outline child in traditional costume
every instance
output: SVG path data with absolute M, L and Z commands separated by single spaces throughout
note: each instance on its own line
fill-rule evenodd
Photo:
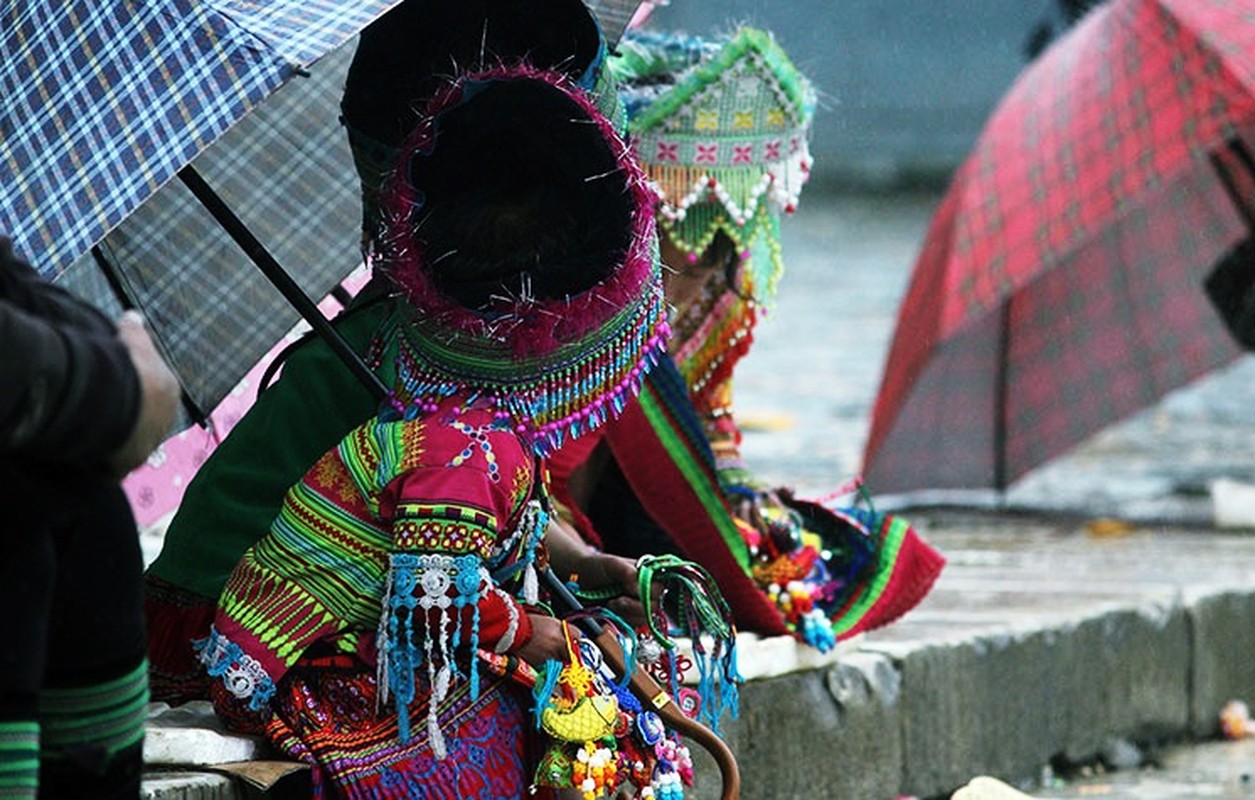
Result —
M 714 572 L 743 629 L 769 634 L 789 632 L 822 650 L 862 631 L 888 624 L 920 601 L 940 570 L 942 559 L 901 520 L 854 507 L 804 502 L 755 480 L 739 455 L 740 434 L 732 414 L 732 373 L 749 349 L 757 320 L 772 299 L 783 270 L 779 230 L 780 216 L 793 212 L 812 165 L 806 142 L 815 107 L 815 92 L 768 32 L 746 28 L 719 40 L 654 33 L 628 34 L 610 63 L 621 82 L 632 144 L 660 199 L 658 219 L 672 329 L 668 360 L 648 378 L 640 404 L 604 430 L 599 442 L 587 437 L 555 458 L 555 492 L 588 540 L 624 555 L 678 550 Z
M 207 637 L 219 594 L 240 556 L 266 532 L 280 510 L 285 494 L 317 459 L 378 410 L 378 403 L 320 339 L 304 340 L 285 361 L 279 380 L 262 392 L 256 403 L 198 471 L 167 531 L 162 551 L 145 576 L 153 696 L 174 703 L 206 696 L 205 672 L 194 658 L 191 641 Z M 381 245 L 381 190 L 401 159 L 401 147 L 433 93 L 447 87 L 456 71 L 518 62 L 524 55 L 535 68 L 558 71 L 587 94 L 617 129 L 624 126 L 622 110 L 603 62 L 607 51 L 597 23 L 581 0 L 538 0 L 524 5 L 504 0 L 406 0 L 364 31 L 346 81 L 342 112 L 362 186 L 364 239 L 368 260 Z M 397 383 L 404 299 L 389 281 L 376 278 L 333 325 L 388 386 Z M 576 540 L 556 539 L 553 555 L 564 575 L 578 571 L 585 585 L 617 585 L 635 580 L 630 563 L 593 552 Z
M 219 713 L 238 728 L 261 728 L 276 746 L 313 767 L 316 790 L 344 797 L 522 798 L 531 782 L 529 696 L 480 667 L 480 659 L 517 658 L 543 671 L 552 662 L 585 661 L 567 627 L 538 607 L 537 570 L 545 565 L 549 513 L 544 459 L 563 444 L 598 428 L 624 409 L 661 353 L 667 335 L 649 189 L 612 123 L 568 75 L 521 62 L 477 68 L 435 91 L 379 196 L 373 267 L 400 295 L 368 361 L 391 357 L 392 393 L 384 408 L 318 459 L 290 491 L 269 531 L 244 553 L 221 594 L 210 633 L 198 646 Z M 559 669 L 571 690 L 586 693 L 593 674 Z M 592 745 L 601 772 L 592 797 L 618 784 Z M 615 732 L 592 730 L 590 742 Z

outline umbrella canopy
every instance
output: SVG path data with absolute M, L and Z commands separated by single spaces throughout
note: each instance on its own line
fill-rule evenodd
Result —
M 141 308 L 190 400 L 201 412 L 210 412 L 241 378 L 299 319 L 298 310 L 285 300 L 181 181 L 171 181 L 109 233 L 94 252 L 85 254 L 63 272 L 58 282 L 102 308 L 119 302 L 96 259 L 103 259 L 128 302 Z M 283 86 L 191 163 L 309 297 L 322 297 L 360 263 L 361 200 L 352 157 L 338 121 L 340 92 L 354 46 L 351 41 L 310 68 L 308 77 L 298 77 Z
M 1112 0 L 1094 11 L 1022 74 L 990 119 L 968 158 L 956 173 L 929 229 L 904 301 L 874 410 L 864 467 L 868 484 L 883 492 L 930 488 L 1000 488 L 1113 421 L 1240 354 L 1203 288 L 1215 270 L 1251 274 L 1251 151 L 1255 142 L 1255 5 L 1217 0 Z
M 299 285 L 319 297 L 356 265 L 357 198 L 351 161 L 337 125 L 339 91 L 352 46 L 341 46 L 397 0 L 245 3 L 164 0 L 150 3 L 88 2 L 8 4 L 0 31 L 0 125 L 0 225 L 37 268 L 98 305 L 110 308 L 115 288 L 148 316 L 154 335 L 195 407 L 211 410 L 251 366 L 298 318 L 173 177 L 194 159 L 273 249 L 296 265 Z M 88 249 L 114 230 L 97 255 L 114 263 L 120 287 L 106 286 Z M 290 84 L 254 118 L 246 114 L 295 76 L 313 74 Z M 340 45 L 338 56 L 306 73 L 306 67 Z
M 123 300 L 144 310 L 160 346 L 196 410 L 212 410 L 256 361 L 297 321 L 297 312 L 273 287 L 182 183 L 169 181 L 190 163 L 273 258 L 288 269 L 301 293 L 320 298 L 359 263 L 360 196 L 352 159 L 339 122 L 339 100 L 357 31 L 398 2 L 169 0 L 139 4 L 79 2 L 11 4 L 1 15 L 0 126 L 0 226 L 39 270 L 97 305 L 114 309 Z M 639 3 L 628 0 L 592 0 L 589 5 L 615 39 Z
M 79 1 L 53 3 L 9 2 L 0 18 L 0 117 L 6 129 L 0 140 L 0 216 L 19 251 L 48 276 L 58 275 L 276 88 L 346 40 L 397 1 L 379 0 L 345 3 L 338 0 L 272 0 L 260 3 L 225 0 L 159 0 L 141 3 Z

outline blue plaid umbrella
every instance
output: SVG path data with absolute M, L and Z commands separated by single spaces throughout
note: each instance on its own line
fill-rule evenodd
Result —
M 0 219 L 20 250 L 47 276 L 56 277 L 276 88 L 343 43 L 397 0 L 269 0 L 160 0 L 153 2 L 10 0 L 0 15 L 0 126 Z
M 106 309 L 119 310 L 121 303 L 140 305 L 195 410 L 211 410 L 251 365 L 298 320 L 297 313 L 250 264 L 238 244 L 240 231 L 258 245 L 249 251 L 286 266 L 293 277 L 288 294 L 322 296 L 356 265 L 359 204 L 354 168 L 338 119 L 338 101 L 357 32 L 399 0 L 155 0 L 130 4 L 115 0 L 9 0 L 0 9 L 0 227 L 42 273 Z M 208 216 L 176 174 L 188 179 L 203 175 L 225 202 L 219 210 L 242 221 L 232 237 Z M 589 0 L 610 38 L 616 39 L 638 0 Z
M 118 305 L 114 291 L 144 309 L 194 408 L 210 410 L 259 356 L 296 321 L 296 314 L 260 277 L 240 269 L 247 261 L 197 205 L 173 177 L 195 159 L 245 212 L 269 203 L 267 215 L 249 220 L 281 253 L 295 230 L 318 231 L 315 242 L 328 248 L 318 261 L 324 272 L 297 269 L 300 288 L 322 295 L 356 263 L 353 233 L 357 206 L 351 162 L 337 129 L 337 102 L 354 35 L 398 0 L 268 0 L 156 0 L 152 2 L 9 0 L 0 11 L 0 227 L 42 273 L 102 306 Z M 114 230 L 97 255 L 117 264 L 116 287 L 103 285 L 89 250 Z M 249 112 L 282 86 L 286 100 L 267 103 L 265 118 Z M 339 46 L 341 50 L 325 64 L 310 65 Z M 295 227 L 281 232 L 272 223 L 281 217 Z M 306 251 L 297 264 L 316 263 Z M 295 92 L 282 85 L 307 84 Z M 162 201 L 144 204 L 158 192 Z M 311 80 L 289 81 L 313 73 Z

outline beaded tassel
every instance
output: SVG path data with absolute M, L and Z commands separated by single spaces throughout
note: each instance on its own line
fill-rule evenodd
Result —
M 410 740 L 409 707 L 416 694 L 415 671 L 424 664 L 431 693 L 428 706 L 427 729 L 432 748 L 438 759 L 443 759 L 446 751 L 437 716 L 437 709 L 447 696 L 452 679 L 458 674 L 452 652 L 462 640 L 461 609 L 473 607 L 468 643 L 472 650 L 478 648 L 479 636 L 478 602 L 485 596 L 491 584 L 479 558 L 473 555 L 456 556 L 433 554 L 393 553 L 390 557 L 390 568 L 380 629 L 386 632 L 385 641 L 380 643 L 381 701 L 386 703 L 389 691 L 397 707 L 399 736 L 404 743 Z M 422 650 L 416 645 L 413 628 L 415 614 L 421 614 L 429 620 L 434 609 L 435 623 L 423 638 Z M 472 669 L 469 678 L 472 699 L 479 696 L 478 671 Z
M 469 367 L 458 367 L 457 371 L 431 355 L 431 349 L 408 340 L 426 335 L 413 326 L 398 351 L 396 369 L 404 397 L 394 398 L 407 410 L 401 415 L 431 413 L 442 401 L 463 390 L 468 383 L 481 389 L 478 395 L 497 408 L 503 420 L 513 420 L 516 432 L 528 440 L 535 454 L 545 457 L 570 440 L 592 431 L 622 413 L 628 399 L 639 393 L 644 375 L 657 364 L 671 331 L 668 322 L 662 317 L 661 303 L 639 303 L 633 322 L 605 345 L 576 365 L 556 370 L 547 369 L 543 359 L 518 366 L 518 373 L 536 372 L 535 378 L 521 382 L 516 373 L 501 377 L 472 374 Z

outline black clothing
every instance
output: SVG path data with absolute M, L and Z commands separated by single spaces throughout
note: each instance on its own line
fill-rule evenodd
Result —
M 123 444 L 137 423 L 141 387 L 125 347 L 117 337 L 115 326 L 93 308 L 46 281 L 14 253 L 9 239 L 0 236 L 0 456 L 13 455 L 43 463 L 104 465 L 107 458 Z
M 135 670 L 145 660 L 146 634 L 142 609 L 142 560 L 133 515 L 120 487 L 97 476 L 81 475 L 58 468 L 54 475 L 0 457 L 1 495 L 17 499 L 6 507 L 0 539 L 0 608 L 8 609 L 4 648 L 0 648 L 0 720 L 38 719 L 44 727 L 54 720 L 41 706 L 43 689 L 75 690 L 105 685 Z M 45 757 L 51 749 L 56 757 L 40 759 L 40 800 L 95 798 L 138 798 L 142 771 L 142 742 L 110 756 L 104 745 L 88 741 L 63 752 L 44 740 Z
M 49 283 L 14 254 L 8 238 L 0 237 L 0 596 L 7 620 L 0 664 L 0 795 L 28 798 L 36 789 L 41 800 L 92 798 L 134 800 L 141 792 L 143 720 L 147 698 L 146 639 L 142 608 L 142 561 L 134 517 L 122 490 L 108 472 L 108 460 L 129 438 L 140 413 L 141 387 L 126 346 L 119 340 L 115 326 L 96 310 Z

